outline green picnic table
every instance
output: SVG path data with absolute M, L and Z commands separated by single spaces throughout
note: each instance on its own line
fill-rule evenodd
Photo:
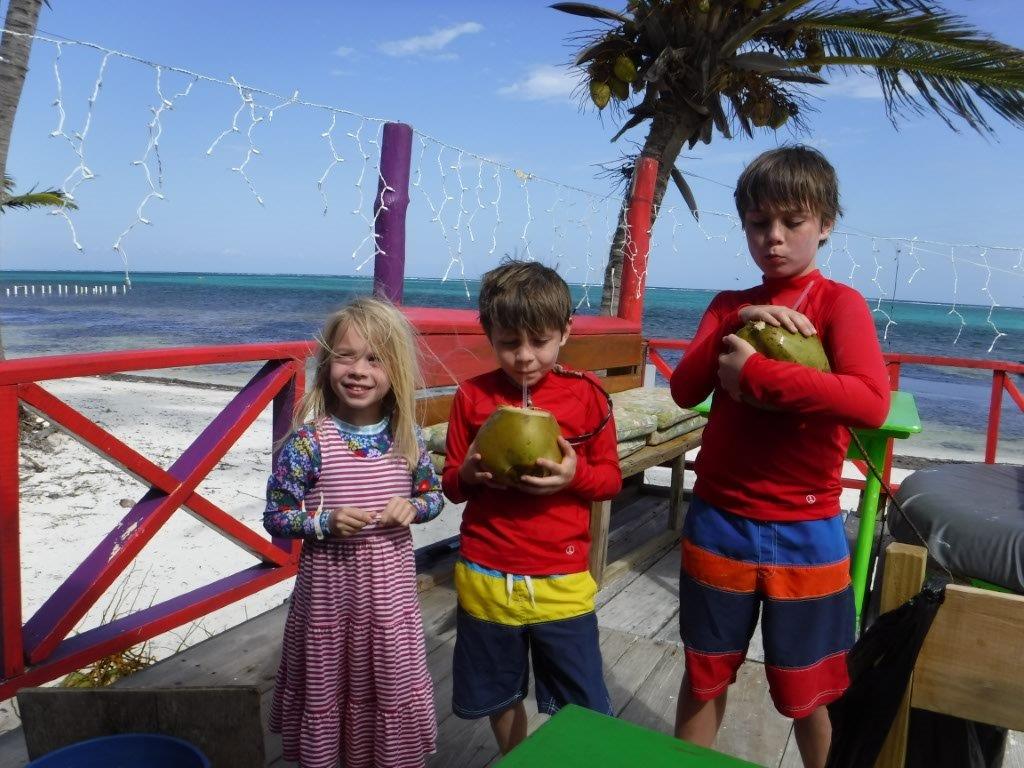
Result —
M 922 426 L 913 395 L 909 392 L 892 391 L 889 413 L 883 425 L 876 429 L 854 429 L 864 447 L 868 459 L 881 473 L 884 469 L 889 441 L 894 438 L 904 439 L 921 432 Z M 858 508 L 860 520 L 857 539 L 851 562 L 851 579 L 854 591 L 857 620 L 859 626 L 871 565 L 871 553 L 881 489 L 881 482 L 869 470 Z M 711 396 L 692 409 L 706 416 L 711 411 Z M 852 440 L 846 457 L 853 459 L 865 458 Z
M 501 768 L 633 768 L 639 765 L 649 768 L 758 768 L 755 764 L 688 743 L 663 733 L 657 732 L 574 705 L 567 705 L 495 765 Z

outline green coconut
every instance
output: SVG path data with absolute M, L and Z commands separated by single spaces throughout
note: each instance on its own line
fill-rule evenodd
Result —
M 476 447 L 482 457 L 483 463 L 499 482 L 514 482 L 524 475 L 544 476 L 547 472 L 537 464 L 538 459 L 545 458 L 555 462 L 562 461 L 562 454 L 557 442 L 560 431 L 557 421 L 548 411 L 536 408 L 525 408 L 501 405 L 491 414 L 481 427 L 476 438 Z
M 791 332 L 784 328 L 770 325 L 763 321 L 749 321 L 737 332 L 738 336 L 748 342 L 759 352 L 771 359 L 796 363 L 827 372 L 830 371 L 830 366 L 819 337 L 814 335 L 808 337 L 798 332 Z

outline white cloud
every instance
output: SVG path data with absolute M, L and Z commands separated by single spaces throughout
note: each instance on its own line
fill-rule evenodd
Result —
M 397 57 L 437 53 L 462 35 L 478 33 L 483 30 L 483 26 L 476 22 L 464 22 L 427 34 L 394 41 L 382 42 L 378 47 L 380 51 L 388 55 Z
M 532 68 L 523 79 L 513 84 L 499 89 L 498 94 L 525 100 L 568 100 L 577 84 L 576 77 L 561 67 L 549 65 L 540 65 Z
M 334 51 L 334 55 L 341 58 L 347 58 L 355 53 L 355 49 L 350 47 L 340 46 Z

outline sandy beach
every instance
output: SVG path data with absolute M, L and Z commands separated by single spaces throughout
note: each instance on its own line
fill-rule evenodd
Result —
M 21 528 L 22 598 L 24 617 L 30 617 L 70 572 L 113 527 L 147 489 L 63 432 L 55 432 L 41 443 L 23 449 L 21 472 Z M 137 380 L 86 378 L 48 382 L 45 387 L 145 456 L 164 467 L 171 464 L 232 397 L 231 389 Z M 97 625 L 104 617 L 157 603 L 254 564 L 254 558 L 180 509 L 139 555 L 134 566 L 103 596 L 80 624 L 78 632 Z M 262 535 L 265 482 L 270 468 L 271 426 L 269 408 L 234 446 L 198 489 L 203 495 Z M 291 581 L 270 588 L 150 642 L 149 651 L 158 659 L 281 603 L 290 593 Z M 461 520 L 461 509 L 449 504 L 437 519 L 412 530 L 418 547 L 456 534 Z M 980 460 L 981 441 L 976 450 L 955 455 L 924 436 L 896 444 L 897 454 L 938 459 Z M 10 701 L 0 705 L 0 731 L 18 722 Z M 648 481 L 668 485 L 668 469 L 649 470 Z M 842 497 L 845 510 L 857 505 L 857 491 L 846 491 Z M 923 462 L 904 458 L 897 465 L 911 468 Z M 893 476 L 897 481 L 908 473 L 908 468 L 896 468 Z M 692 485 L 693 473 L 687 473 L 687 487 Z M 848 464 L 849 477 L 857 472 Z

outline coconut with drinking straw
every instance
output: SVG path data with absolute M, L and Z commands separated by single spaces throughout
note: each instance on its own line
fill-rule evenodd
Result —
M 538 459 L 545 458 L 557 463 L 562 460 L 562 453 L 558 443 L 560 429 L 556 419 L 549 411 L 529 405 L 529 390 L 525 378 L 522 383 L 522 406 L 501 405 L 491 414 L 478 431 L 476 445 L 485 466 L 491 471 L 498 482 L 516 482 L 524 475 L 544 476 L 548 472 L 537 464 Z

